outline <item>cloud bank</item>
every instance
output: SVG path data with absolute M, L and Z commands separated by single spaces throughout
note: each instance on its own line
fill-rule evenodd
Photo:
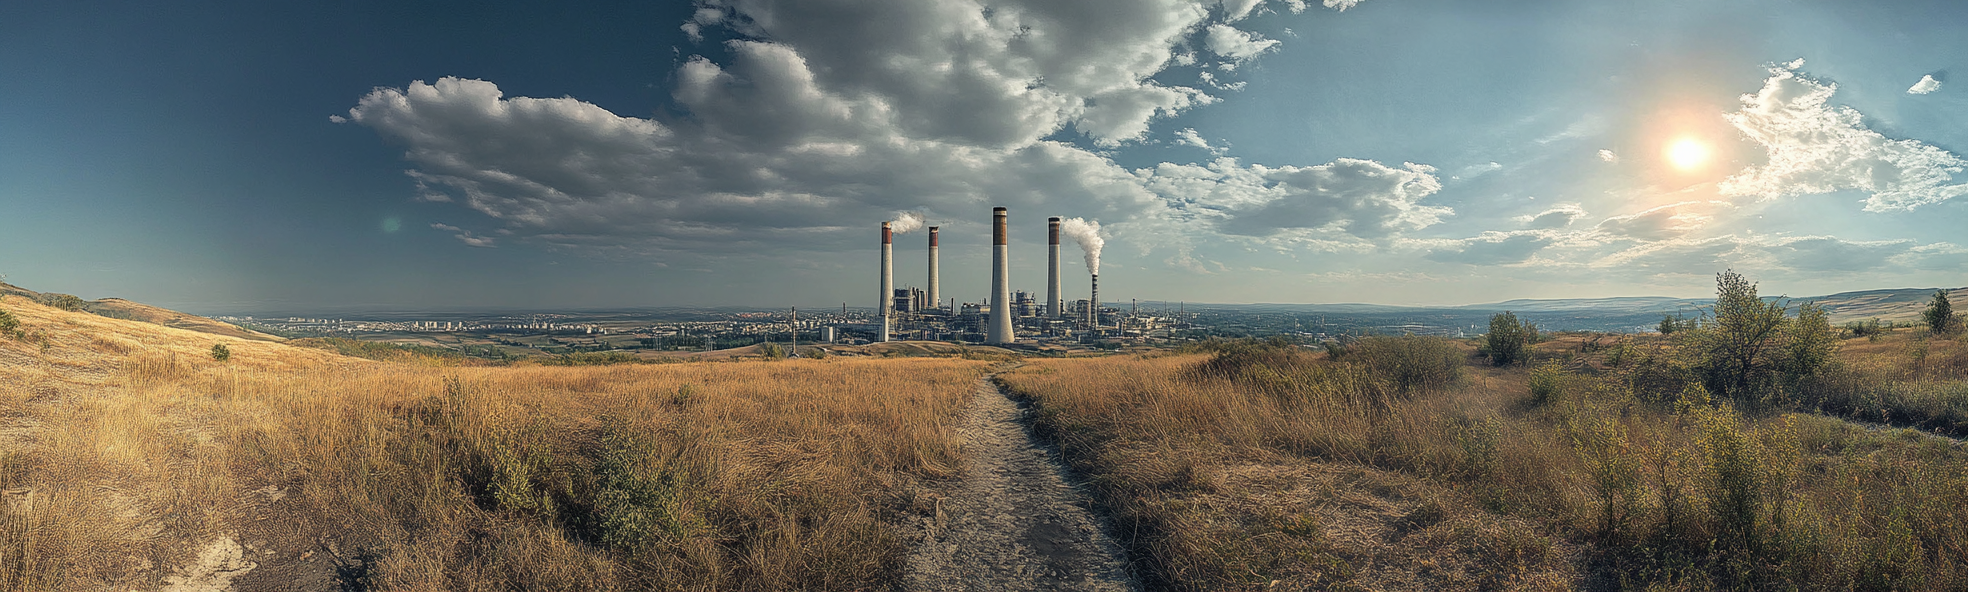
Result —
M 1837 86 L 1801 75 L 1802 60 L 1770 68 L 1771 75 L 1759 92 L 1741 96 L 1742 108 L 1724 117 L 1747 137 L 1764 148 L 1769 162 L 1748 168 L 1720 183 L 1723 194 L 1775 198 L 1787 195 L 1814 194 L 1856 189 L 1869 194 L 1865 202 L 1866 211 L 1910 210 L 1968 194 L 1968 185 L 1955 181 L 1968 162 L 1949 152 L 1915 140 L 1891 139 L 1864 126 L 1862 115 L 1850 107 L 1828 105 Z

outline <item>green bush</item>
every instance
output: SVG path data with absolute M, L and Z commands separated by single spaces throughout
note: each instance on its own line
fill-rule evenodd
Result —
M 219 343 L 213 345 L 210 351 L 210 356 L 215 360 L 221 362 L 225 362 L 229 360 L 231 356 L 230 348 L 225 343 Z
M 1494 365 L 1503 366 L 1526 360 L 1528 356 L 1525 348 L 1537 341 L 1537 327 L 1529 322 L 1520 322 L 1513 312 L 1506 311 L 1492 316 L 1483 351 L 1491 360 Z
M 18 339 L 22 336 L 18 319 L 10 312 L 0 308 L 0 335 L 2 335 Z
M 769 360 L 781 360 L 786 358 L 786 351 L 782 347 L 775 343 L 767 342 L 761 348 L 761 354 L 764 359 Z
M 75 295 L 52 293 L 44 293 L 39 300 L 44 305 L 68 311 L 79 311 L 86 302 Z
M 1776 394 L 1773 387 L 1782 358 L 1786 307 L 1782 301 L 1765 302 L 1757 296 L 1757 286 L 1732 270 L 1717 275 L 1718 296 L 1713 309 L 1713 323 L 1699 331 L 1689 332 L 1689 350 L 1696 358 L 1692 365 L 1702 378 L 1708 391 L 1722 397 L 1753 404 L 1770 403 Z
M 1440 337 L 1406 335 L 1397 337 L 1378 336 L 1361 339 L 1352 348 L 1351 361 L 1364 367 L 1376 378 L 1388 381 L 1401 393 L 1442 390 L 1452 385 L 1460 378 L 1465 356 L 1450 340 Z
M 1947 333 L 1954 328 L 1955 320 L 1946 290 L 1937 290 L 1934 294 L 1928 308 L 1923 311 L 1922 316 L 1929 328 L 1931 333 L 1938 335 Z
M 1879 319 L 1875 318 L 1865 321 L 1851 321 L 1846 324 L 1845 329 L 1851 337 L 1866 337 L 1871 341 L 1876 342 L 1881 334 L 1885 332 L 1886 328 L 1882 326 Z

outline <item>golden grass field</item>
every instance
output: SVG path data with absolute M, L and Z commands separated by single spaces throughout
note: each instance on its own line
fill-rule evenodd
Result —
M 1879 430 L 1817 415 L 1781 413 L 1744 417 L 1733 410 L 1651 394 L 1639 360 L 1659 336 L 1624 345 L 1621 361 L 1579 336 L 1541 344 L 1538 369 L 1486 367 L 1473 355 L 1459 377 L 1400 391 L 1358 350 L 1337 361 L 1301 350 L 1236 356 L 1162 355 L 1035 361 L 999 379 L 1040 407 L 1038 424 L 1086 477 L 1152 587 L 1176 590 L 1462 590 L 1655 589 L 1958 590 L 1968 586 L 1968 450 L 1961 442 L 1907 430 Z M 1959 342 L 1901 335 L 1882 345 L 1855 339 L 1845 355 L 1853 370 L 1884 382 L 1905 379 L 1909 370 L 1879 360 L 1883 353 L 1925 347 L 1929 358 L 1968 355 Z M 1444 355 L 1471 356 L 1474 346 L 1437 339 Z M 1968 375 L 1928 376 L 1959 386 Z
M 902 549 L 886 518 L 919 503 L 919 481 L 953 476 L 960 467 L 951 423 L 989 363 L 954 359 L 829 360 L 580 367 L 449 367 L 374 362 L 267 342 L 247 341 L 49 308 L 9 296 L 0 305 L 19 319 L 26 336 L 0 340 L 0 485 L 6 501 L 0 520 L 0 590 L 286 589 L 508 590 L 513 589 L 841 590 L 879 587 L 891 579 Z M 223 364 L 209 354 L 222 342 L 233 352 Z
M 597 366 L 461 365 L 460 359 L 389 350 L 378 360 L 45 307 L 26 297 L 0 295 L 20 332 L 0 337 L 0 590 L 894 590 L 909 543 L 899 523 L 936 512 L 936 482 L 962 476 L 961 414 L 979 377 L 1000 368 L 1009 353 L 911 345 L 890 355 Z M 1338 359 L 1303 348 L 1245 343 L 1214 350 L 1026 360 L 996 380 L 1033 404 L 1034 432 L 1059 447 L 1150 590 L 1968 590 L 1968 448 L 1952 437 L 1968 426 L 1968 343 L 1901 330 L 1842 342 L 1837 365 L 1791 386 L 1785 406 L 1739 411 L 1688 388 L 1669 369 L 1675 341 L 1662 336 L 1561 335 L 1537 345 L 1530 366 L 1488 367 L 1470 342 L 1410 337 L 1365 339 Z

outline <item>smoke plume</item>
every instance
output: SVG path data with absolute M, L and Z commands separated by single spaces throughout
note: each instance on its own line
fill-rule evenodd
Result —
M 1101 251 L 1104 246 L 1104 240 L 1100 235 L 1100 224 L 1096 221 L 1092 221 L 1081 218 L 1070 218 L 1062 221 L 1060 228 L 1062 234 L 1069 237 L 1083 249 L 1087 266 L 1090 274 L 1097 275 L 1099 270 Z
M 891 221 L 891 232 L 895 234 L 903 234 L 923 227 L 924 223 L 924 217 L 922 213 L 910 211 L 908 212 L 898 212 L 894 220 Z

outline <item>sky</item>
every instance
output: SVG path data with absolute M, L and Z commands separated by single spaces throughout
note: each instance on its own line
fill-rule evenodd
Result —
M 1529 298 L 1712 295 L 1716 273 L 1733 268 L 1770 295 L 1968 285 L 1968 82 L 1950 79 L 1968 50 L 1968 7 L 1955 2 L 1303 0 L 700 0 L 693 2 L 104 3 L 0 3 L 0 275 L 27 289 L 136 300 L 205 314 L 369 310 L 564 309 L 695 305 L 874 306 L 879 223 L 912 214 L 942 228 L 942 292 L 967 302 L 987 296 L 991 207 L 1010 208 L 1013 288 L 1044 291 L 1046 216 L 1081 218 L 1100 226 L 1102 299 L 1447 305 Z M 896 284 L 923 286 L 925 241 L 921 230 L 896 236 Z M 1068 244 L 1066 298 L 1084 298 L 1088 260 Z

